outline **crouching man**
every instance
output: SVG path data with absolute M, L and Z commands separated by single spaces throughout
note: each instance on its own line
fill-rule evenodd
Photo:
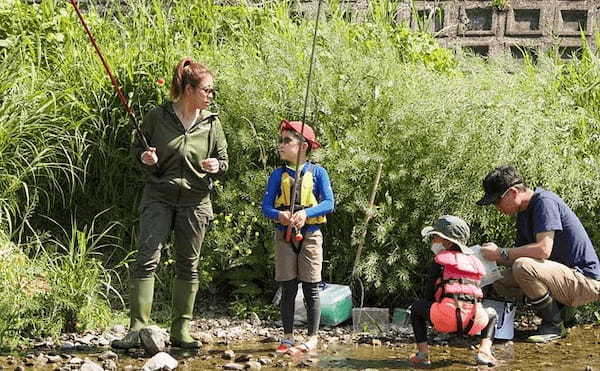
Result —
M 531 342 L 546 342 L 563 337 L 565 333 L 564 323 L 560 313 L 563 306 L 572 308 L 597 300 L 600 296 L 600 265 L 596 251 L 586 231 L 577 216 L 563 200 L 554 193 L 540 188 L 530 189 L 514 167 L 505 165 L 494 169 L 483 179 L 484 196 L 476 203 L 481 206 L 492 205 L 501 213 L 507 215 L 516 215 L 516 226 L 517 232 L 515 248 L 499 248 L 493 244 L 486 244 L 480 249 L 483 257 L 509 266 L 502 278 L 494 284 L 496 291 L 510 300 L 519 302 L 523 299 L 532 306 L 542 322 L 536 333 L 527 339 Z

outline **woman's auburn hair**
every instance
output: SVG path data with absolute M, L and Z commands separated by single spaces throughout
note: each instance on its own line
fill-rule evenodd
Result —
M 186 86 L 190 85 L 195 88 L 199 85 L 203 77 L 208 74 L 208 75 L 213 76 L 213 72 L 204 65 L 200 63 L 193 61 L 193 59 L 189 57 L 184 57 L 177 65 L 174 70 L 170 90 L 170 96 L 173 101 L 177 100 L 182 96 Z

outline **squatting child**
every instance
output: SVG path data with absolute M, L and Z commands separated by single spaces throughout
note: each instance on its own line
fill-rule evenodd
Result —
M 482 338 L 475 359 L 477 364 L 492 366 L 497 364 L 491 348 L 498 316 L 492 308 L 485 309 L 481 303 L 483 294 L 479 284 L 481 279 L 485 274 L 485 270 L 481 262 L 467 245 L 470 233 L 470 229 L 465 221 L 455 216 L 445 215 L 436 220 L 433 226 L 425 227 L 421 233 L 423 237 L 430 238 L 431 248 L 435 255 L 431 267 L 424 300 L 418 300 L 412 305 L 411 320 L 418 352 L 410 357 L 410 362 L 416 365 L 431 365 L 427 337 L 427 321 L 431 322 L 436 330 L 443 333 L 457 333 L 476 335 L 481 332 Z
M 280 353 L 294 354 L 316 350 L 318 343 L 317 333 L 320 320 L 320 302 L 318 285 L 321 281 L 321 275 L 323 256 L 323 238 L 320 226 L 326 222 L 326 215 L 334 210 L 334 197 L 327 171 L 322 167 L 307 160 L 310 151 L 320 147 L 313 130 L 310 126 L 298 121 L 284 120 L 280 123 L 278 153 L 285 164 L 273 171 L 268 180 L 262 203 L 262 213 L 277 223 L 274 235 L 276 254 L 275 278 L 282 288 L 282 294 L 280 308 L 284 334 L 276 351 Z M 295 344 L 293 334 L 295 302 L 299 282 L 301 282 L 306 305 L 308 326 L 308 339 Z M 299 173 L 294 212 L 290 213 L 295 174 L 297 164 Z M 289 226 L 294 232 L 285 238 Z

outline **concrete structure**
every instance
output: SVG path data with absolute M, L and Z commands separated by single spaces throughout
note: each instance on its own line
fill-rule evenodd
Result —
M 594 47 L 593 31 L 600 31 L 600 0 L 505 0 L 508 6 L 504 9 L 499 9 L 492 5 L 492 0 L 401 0 L 396 10 L 396 22 L 408 24 L 411 28 L 426 30 L 434 34 L 443 45 L 463 47 L 477 54 L 486 56 L 509 52 L 517 58 L 522 58 L 526 52 L 534 56 L 550 48 L 555 48 L 565 59 L 579 52 L 583 36 Z M 360 21 L 365 17 L 368 7 L 368 0 L 340 0 L 340 7 L 344 8 L 347 20 Z M 315 12 L 317 0 L 295 0 L 294 9 L 298 15 L 311 16 Z

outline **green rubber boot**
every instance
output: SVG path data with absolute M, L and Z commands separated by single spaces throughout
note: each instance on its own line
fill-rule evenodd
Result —
M 196 294 L 199 287 L 199 283 L 175 279 L 173 286 L 173 309 L 172 322 L 170 332 L 170 339 L 172 346 L 184 348 L 201 348 L 201 343 L 193 338 L 189 332 L 190 323 L 193 318 L 193 311 Z
M 149 278 L 133 279 L 131 285 L 130 308 L 130 328 L 125 337 L 119 340 L 114 340 L 111 344 L 112 348 L 123 349 L 137 348 L 141 346 L 141 342 L 139 336 L 139 331 L 149 323 L 152 304 L 153 300 L 154 284 L 154 277 Z
M 566 334 L 564 323 L 561 317 L 561 312 L 556 301 L 547 293 L 543 298 L 533 305 L 536 314 L 542 319 L 542 324 L 538 327 L 537 333 L 527 338 L 528 342 L 539 343 L 546 343 L 564 337 Z

